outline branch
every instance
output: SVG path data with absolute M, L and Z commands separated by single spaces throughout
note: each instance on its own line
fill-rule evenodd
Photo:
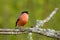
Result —
M 47 29 L 40 29 L 38 28 L 44 25 L 44 23 L 45 23 L 49 21 L 52 17 L 53 17 L 54 13 L 55 15 L 58 10 L 58 8 L 55 8 L 47 18 L 43 20 L 37 20 L 37 24 L 35 25 L 35 29 L 43 30 L 41 31 L 35 31 L 37 32 L 44 35 L 51 37 L 59 38 L 60 40 L 60 32 L 53 30 L 49 29 L 45 30 Z
M 40 25 L 40 27 L 44 25 L 44 23 L 48 22 L 48 21 L 52 19 L 50 18 L 52 18 L 55 13 L 56 15 L 56 13 L 58 10 L 58 8 L 55 8 L 47 18 L 43 20 L 37 20 L 36 28 L 37 27 L 39 27 Z
M 47 36 L 56 38 L 60 39 L 60 31 L 56 31 L 52 29 L 44 29 L 40 28 L 36 29 L 37 28 L 28 28 L 24 29 L 24 31 L 20 31 L 19 29 L 0 29 L 0 34 L 22 34 L 31 32 L 41 34 Z

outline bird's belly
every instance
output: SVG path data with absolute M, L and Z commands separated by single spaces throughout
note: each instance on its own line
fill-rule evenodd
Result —
M 24 15 L 20 17 L 18 25 L 20 26 L 24 26 L 28 21 L 28 16 L 26 15 Z
M 19 23 L 17 24 L 20 26 L 24 26 L 28 21 L 28 19 L 20 19 Z
M 20 24 L 20 26 L 24 26 L 28 21 L 24 20 L 22 20 Z

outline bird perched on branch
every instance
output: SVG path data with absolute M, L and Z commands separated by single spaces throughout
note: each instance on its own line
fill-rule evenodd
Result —
M 25 11 L 21 12 L 21 14 L 17 20 L 16 23 L 16 28 L 17 28 L 21 30 L 22 30 L 25 25 L 28 21 L 28 11 Z

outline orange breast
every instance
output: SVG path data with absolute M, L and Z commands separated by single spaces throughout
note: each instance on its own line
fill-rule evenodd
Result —
M 17 26 L 24 26 L 28 21 L 28 14 L 25 13 L 21 15 L 17 24 L 19 25 Z

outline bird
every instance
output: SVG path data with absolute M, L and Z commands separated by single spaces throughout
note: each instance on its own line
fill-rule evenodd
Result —
M 28 21 L 28 13 L 29 15 L 28 11 L 22 11 L 20 16 L 19 17 L 16 22 L 16 28 L 20 29 L 21 31 L 27 23 Z

